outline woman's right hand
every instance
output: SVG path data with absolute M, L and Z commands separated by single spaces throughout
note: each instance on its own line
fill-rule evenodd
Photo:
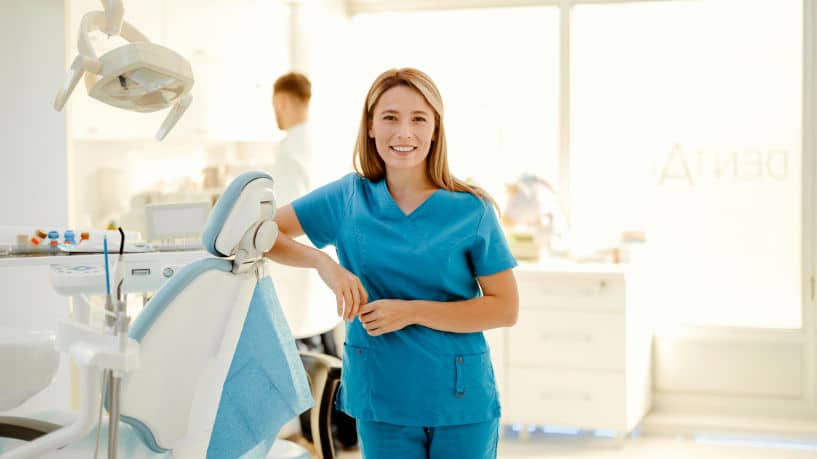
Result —
M 328 256 L 323 256 L 317 267 L 317 271 L 324 282 L 334 293 L 336 297 L 338 315 L 343 317 L 344 320 L 349 321 L 357 316 L 362 306 L 368 302 L 368 295 L 359 278 L 341 266 Z

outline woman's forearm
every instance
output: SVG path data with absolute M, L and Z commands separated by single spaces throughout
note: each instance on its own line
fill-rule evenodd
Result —
M 475 332 L 495 328 L 512 326 L 517 322 L 518 304 L 513 301 L 494 296 L 482 296 L 480 297 L 461 301 L 447 302 L 427 301 L 423 300 L 411 301 L 411 306 L 414 315 L 413 322 L 436 330 L 463 333 Z
M 360 280 L 353 274 L 338 264 L 327 254 L 315 248 L 301 244 L 294 240 L 285 233 L 281 232 L 271 250 L 263 255 L 278 263 L 296 267 L 314 268 L 327 286 L 335 295 L 336 299 L 337 313 L 346 320 L 352 320 L 362 305 L 368 302 L 368 295 Z
M 330 256 L 313 247 L 307 246 L 296 241 L 282 232 L 280 232 L 273 247 L 263 255 L 278 263 L 290 266 L 310 268 L 318 268 L 319 264 Z

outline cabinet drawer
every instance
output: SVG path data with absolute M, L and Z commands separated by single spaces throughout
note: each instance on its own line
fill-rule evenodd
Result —
M 624 316 L 620 314 L 539 310 L 520 310 L 517 324 L 508 330 L 508 356 L 510 365 L 528 366 L 554 366 L 575 369 L 591 369 L 623 371 L 625 366 L 625 333 Z
M 581 309 L 605 311 L 624 311 L 625 289 L 623 277 L 592 274 L 538 273 L 521 272 L 517 277 L 521 308 L 541 309 L 545 308 L 558 309 Z
M 506 406 L 503 421 L 512 422 L 570 426 L 582 428 L 598 428 L 618 430 L 624 430 L 626 423 L 625 400 L 626 402 L 624 374 L 587 371 L 554 371 L 511 367 L 508 374 Z

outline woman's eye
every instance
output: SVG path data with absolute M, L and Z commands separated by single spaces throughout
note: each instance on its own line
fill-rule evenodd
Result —
M 416 122 L 426 122 L 426 118 L 424 117 L 415 117 L 414 120 Z
M 396 117 L 393 115 L 384 115 L 382 119 L 384 120 L 391 121 L 396 120 Z

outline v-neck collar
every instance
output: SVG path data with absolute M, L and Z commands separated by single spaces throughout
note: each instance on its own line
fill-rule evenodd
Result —
M 413 219 L 418 213 L 422 209 L 438 194 L 442 191 L 442 188 L 438 188 L 422 201 L 417 207 L 407 214 L 400 208 L 389 191 L 385 178 L 378 183 L 382 200 L 385 208 L 390 209 L 394 213 L 399 216 L 406 219 Z

